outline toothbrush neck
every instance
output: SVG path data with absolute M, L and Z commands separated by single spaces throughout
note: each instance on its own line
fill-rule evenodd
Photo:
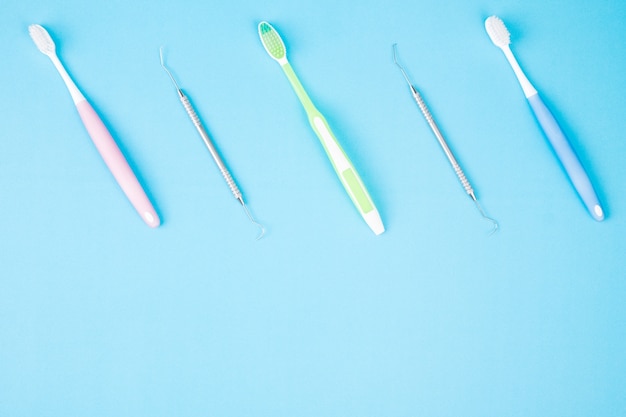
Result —
M 281 63 L 281 67 L 288 79 L 291 84 L 293 89 L 297 95 L 303 106 L 307 111 L 315 109 L 315 107 L 298 78 L 288 61 L 283 62 L 285 63 Z
M 508 45 L 502 48 L 502 52 L 503 51 L 515 74 L 521 86 L 526 97 L 527 98 L 537 94 L 536 90 L 525 75 Z
M 56 55 L 52 55 L 50 58 L 61 76 L 68 89 L 75 104 L 77 104 L 82 101 L 85 101 L 85 98 L 71 78 L 60 61 Z

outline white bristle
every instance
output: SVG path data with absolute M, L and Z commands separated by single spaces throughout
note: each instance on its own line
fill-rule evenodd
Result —
M 510 34 L 503 21 L 499 17 L 495 16 L 491 16 L 485 20 L 485 27 L 488 34 L 493 43 L 500 48 L 507 47 L 510 43 Z
M 77 104 L 86 100 L 71 78 L 56 55 L 55 44 L 53 40 L 45 28 L 36 24 L 29 25 L 29 33 L 33 41 L 39 50 L 44 54 L 49 57 L 65 83 L 70 93 L 75 104 Z
M 31 24 L 28 29 L 30 35 L 38 49 L 44 54 L 47 55 L 53 54 L 55 51 L 55 46 L 54 42 L 50 36 L 46 29 L 39 25 L 35 24 Z

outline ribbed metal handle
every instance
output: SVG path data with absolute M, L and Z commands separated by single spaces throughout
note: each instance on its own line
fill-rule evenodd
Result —
M 237 186 L 225 164 L 221 158 L 199 118 L 195 110 L 186 95 L 179 90 L 179 97 L 189 117 L 198 131 L 217 165 L 221 174 L 226 182 L 234 197 L 241 202 L 243 202 L 242 198 L 242 194 Z
M 413 88 L 412 90 L 413 96 L 417 103 L 419 108 L 429 124 L 432 128 L 432 124 L 436 125 L 432 116 L 426 104 L 421 95 L 417 90 Z
M 418 106 L 426 120 L 441 146 L 453 169 L 467 194 L 474 199 L 475 199 L 474 191 L 464 173 L 447 144 L 434 119 L 421 95 L 415 88 L 411 86 L 412 94 Z
M 473 197 L 474 193 L 473 188 L 472 188 L 463 171 L 460 167 L 459 165 L 455 160 L 452 164 L 453 168 L 456 174 L 467 194 Z
M 180 98 L 181 101 L 186 111 L 196 128 L 202 126 L 198 116 L 186 95 L 185 95 L 181 93 Z
M 239 189 L 228 170 L 220 168 L 220 171 L 227 184 L 231 191 L 233 195 L 236 199 L 241 200 L 242 198 L 242 194 Z

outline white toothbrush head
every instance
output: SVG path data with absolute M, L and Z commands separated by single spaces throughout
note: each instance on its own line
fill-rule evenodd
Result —
M 64 81 L 70 93 L 75 104 L 85 100 L 85 98 L 74 83 L 57 56 L 55 44 L 53 40 L 45 28 L 37 24 L 31 24 L 28 29 L 31 37 L 38 49 L 45 55 L 49 57 Z
M 276 30 L 267 22 L 263 21 L 258 24 L 258 31 L 262 44 L 269 55 L 275 60 L 280 63 L 286 62 L 286 48 L 282 39 Z
M 510 38 L 510 34 L 503 21 L 499 17 L 495 16 L 491 16 L 486 19 L 485 23 L 485 27 L 488 34 L 493 43 L 498 47 L 502 49 L 507 47 L 511 43 Z
M 51 56 L 55 54 L 55 48 L 54 42 L 50 36 L 48 32 L 43 26 L 39 25 L 30 25 L 28 28 L 28 32 L 33 41 L 42 54 L 46 55 Z
M 36 24 L 31 24 L 28 29 L 31 37 L 33 41 L 39 50 L 44 54 L 48 56 L 53 56 L 55 53 L 55 44 L 51 37 L 44 27 L 40 25 Z

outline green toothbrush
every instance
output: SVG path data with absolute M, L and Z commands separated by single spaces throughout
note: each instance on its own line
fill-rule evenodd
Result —
M 377 236 L 383 233 L 385 229 L 379 214 L 361 179 L 353 165 L 334 136 L 325 118 L 314 105 L 303 87 L 286 57 L 286 47 L 277 31 L 268 23 L 264 21 L 258 24 L 258 30 L 261 41 L 268 54 L 279 63 L 297 95 L 307 114 L 311 126 L 317 135 L 341 182 L 355 206 L 368 225 Z

